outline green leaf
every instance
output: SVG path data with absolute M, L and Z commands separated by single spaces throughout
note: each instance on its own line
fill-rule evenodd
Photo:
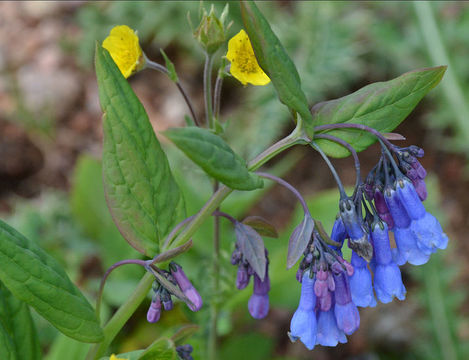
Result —
M 104 132 L 103 157 L 103 178 L 106 197 L 113 218 L 123 236 L 135 249 L 150 257 L 159 251 L 159 242 L 171 229 L 177 223 L 183 212 L 183 200 L 178 187 L 172 175 L 168 161 L 155 135 L 144 108 L 106 50 L 97 45 L 96 50 L 96 68 L 101 106 L 104 112 L 103 128 Z
M 446 65 L 437 67 L 415 70 L 404 74 L 390 81 L 373 83 L 345 97 L 316 104 L 311 110 L 313 117 L 314 125 L 320 125 L 346 123 L 362 124 L 373 128 L 381 132 L 389 132 L 396 128 L 409 114 L 426 94 L 440 82 L 446 70 Z M 365 131 L 350 129 L 336 129 L 317 133 L 326 133 L 340 138 L 350 143 L 358 152 L 365 149 L 376 141 L 376 137 Z M 325 139 L 317 139 L 316 141 L 326 154 L 333 157 L 345 157 L 350 153 L 340 145 Z
M 0 223 L 0 279 L 14 296 L 31 306 L 42 316 L 59 330 L 68 336 L 83 342 L 98 342 L 102 340 L 103 333 L 92 307 L 80 291 L 70 280 L 63 269 L 56 261 L 33 242 L 29 240 L 1 220 Z
M 82 343 L 72 339 L 62 334 L 58 334 L 51 346 L 44 360 L 61 360 L 65 359 L 70 360 L 81 360 L 85 359 L 88 352 L 90 348 L 91 344 Z
M 254 174 L 248 171 L 245 160 L 236 154 L 222 138 L 205 129 L 194 127 L 189 127 L 185 128 L 173 128 L 163 132 L 173 143 L 208 174 L 229 187 L 238 190 L 251 190 L 263 187 L 263 182 L 261 178 Z
M 266 262 L 265 247 L 262 238 L 254 229 L 249 226 L 239 222 L 235 223 L 235 231 L 237 240 L 241 251 L 248 262 L 253 269 L 262 280 L 264 280 L 266 271 Z
M 28 359 L 35 360 L 41 358 L 41 352 L 35 326 L 31 316 L 29 308 L 25 303 L 14 297 L 8 289 L 0 282 L 0 323 L 7 332 L 12 340 L 16 354 L 19 359 Z M 0 356 L 1 360 L 4 358 Z
M 183 345 L 191 336 L 197 332 L 200 328 L 198 325 L 193 324 L 189 324 L 180 328 L 172 337 L 171 335 L 171 340 L 177 345 Z
M 151 344 L 140 356 L 137 360 L 156 360 L 154 359 L 163 360 L 177 360 L 177 355 L 174 344 L 170 339 L 164 338 L 160 338 Z
M 305 122 L 309 135 L 312 136 L 312 126 L 313 122 L 306 97 L 301 87 L 301 81 L 297 70 L 293 62 L 288 55 L 277 37 L 272 30 L 266 19 L 253 1 L 241 1 L 240 3 L 243 22 L 259 64 L 271 80 L 277 92 L 280 101 L 299 114 Z

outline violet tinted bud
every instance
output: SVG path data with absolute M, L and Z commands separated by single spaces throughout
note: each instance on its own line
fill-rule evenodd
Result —
M 334 313 L 336 318 L 338 328 L 344 331 L 345 334 L 349 335 L 359 328 L 360 319 L 357 307 L 353 302 L 351 298 L 350 286 L 349 284 L 348 277 L 343 273 L 335 275 L 334 273 L 334 280 L 336 285 Z
M 161 300 L 163 304 L 164 310 L 168 311 L 172 309 L 173 308 L 173 304 L 170 293 L 166 290 L 164 288 L 161 292 Z
M 232 265 L 236 265 L 239 264 L 242 258 L 242 252 L 237 249 L 235 249 L 232 254 L 231 257 L 230 261 Z
M 296 273 L 296 280 L 301 283 L 302 281 L 303 274 L 305 270 L 300 267 L 299 267 Z
M 394 222 L 392 217 L 386 204 L 383 193 L 377 188 L 376 187 L 374 194 L 374 201 L 375 207 L 378 213 L 380 218 L 387 223 L 389 229 L 392 229 L 394 225 Z
M 236 286 L 239 290 L 243 289 L 248 285 L 250 280 L 250 276 L 246 267 L 242 265 L 239 265 L 237 273 Z
M 147 312 L 147 321 L 151 323 L 155 323 L 160 319 L 161 313 L 161 302 L 159 294 L 155 294 L 153 298 L 149 308 Z
M 253 318 L 257 319 L 261 319 L 268 315 L 269 307 L 269 297 L 268 293 L 270 289 L 270 280 L 267 271 L 263 282 L 256 273 L 254 276 L 254 290 L 252 295 L 249 300 L 248 304 L 248 308 L 250 313 Z
M 408 150 L 412 155 L 420 158 L 424 156 L 424 150 L 421 148 L 415 145 L 410 145 L 412 146 L 409 146 Z
M 176 347 L 176 351 L 178 355 L 178 357 L 182 360 L 193 360 L 193 358 L 191 355 L 193 348 L 191 345 L 187 344 L 183 345 L 180 345 Z
M 177 284 L 186 297 L 191 301 L 193 305 L 187 306 L 193 311 L 197 311 L 201 308 L 203 303 L 202 299 L 200 295 L 189 280 L 182 269 L 182 267 L 174 262 L 171 262 L 170 265 L 171 272 Z
M 412 180 L 412 182 L 417 193 L 421 201 L 427 200 L 426 199 L 428 194 L 427 191 L 426 185 L 423 179 L 416 179 L 416 180 Z

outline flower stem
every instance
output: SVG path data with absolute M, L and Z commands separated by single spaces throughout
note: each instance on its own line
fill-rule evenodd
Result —
M 276 176 L 267 173 L 261 172 L 257 172 L 257 175 L 274 181 L 283 186 L 293 193 L 297 198 L 300 202 L 304 210 L 305 214 L 310 214 L 309 210 L 307 206 L 306 202 L 302 196 L 297 189 L 290 184 L 284 180 Z
M 394 150 L 394 146 L 385 136 L 375 129 L 368 126 L 362 124 L 344 123 L 337 124 L 331 124 L 316 126 L 313 131 L 316 132 L 327 130 L 331 130 L 345 128 L 361 130 L 366 131 L 374 135 L 378 138 L 382 140 L 391 150 Z
M 216 215 L 214 218 L 213 243 L 213 257 L 212 261 L 213 273 L 213 292 L 210 307 L 210 321 L 208 345 L 208 358 L 211 360 L 217 360 L 217 327 L 219 310 L 218 307 L 218 297 L 220 281 L 219 275 L 220 269 L 220 218 Z M 214 194 L 219 190 L 219 182 L 215 180 L 214 187 Z M 215 212 L 219 211 L 219 207 L 217 207 Z
M 213 61 L 213 55 L 206 52 L 206 57 L 204 69 L 204 75 L 203 79 L 204 93 L 205 107 L 206 119 L 206 123 L 209 128 L 213 130 L 215 126 L 213 115 L 212 100 L 211 81 Z
M 177 87 L 184 99 L 188 107 L 195 124 L 198 126 L 200 126 L 199 122 L 195 113 L 194 108 L 191 101 L 182 85 L 179 81 L 175 82 L 175 83 Z M 151 69 L 156 70 L 163 73 L 169 76 L 169 72 L 166 67 L 162 65 L 150 60 L 146 57 L 146 66 Z
M 356 189 L 359 185 L 361 181 L 360 164 L 359 159 L 357 153 L 353 147 L 347 142 L 337 137 L 331 135 L 325 134 L 317 134 L 313 137 L 316 139 L 325 139 L 333 141 L 341 145 L 347 149 L 352 155 L 354 159 L 354 164 L 356 172 L 356 182 L 355 187 Z
M 347 196 L 342 183 L 334 167 L 327 156 L 317 144 L 313 142 L 311 142 L 311 146 L 318 151 L 328 166 L 336 182 L 339 189 L 341 199 L 347 198 Z

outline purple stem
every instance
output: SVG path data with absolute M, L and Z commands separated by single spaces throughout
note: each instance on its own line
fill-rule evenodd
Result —
M 378 131 L 368 126 L 361 124 L 345 123 L 342 123 L 338 124 L 329 124 L 317 126 L 314 129 L 315 132 L 344 128 L 356 129 L 366 131 L 374 135 L 380 139 L 393 151 L 394 151 L 394 145 L 382 134 Z
M 325 139 L 336 142 L 346 148 L 352 155 L 354 159 L 355 166 L 356 172 L 356 183 L 355 188 L 357 188 L 361 181 L 360 166 L 359 158 L 358 157 L 357 153 L 353 147 L 347 142 L 341 139 L 331 135 L 325 134 L 318 134 L 314 136 L 314 138 L 319 139 Z
M 232 222 L 234 226 L 238 221 L 235 218 L 228 214 L 218 210 L 217 210 L 212 213 L 213 216 L 220 216 L 224 217 Z
M 128 260 L 123 260 L 111 265 L 105 273 L 101 281 L 99 290 L 98 292 L 96 310 L 98 320 L 100 316 L 100 311 L 101 301 L 105 283 L 108 277 L 112 271 L 119 267 L 123 265 L 132 264 L 140 265 L 141 266 L 146 267 L 147 263 L 146 261 L 138 259 L 126 259 Z
M 284 180 L 268 173 L 260 172 L 256 172 L 256 174 L 264 178 L 266 178 L 274 181 L 283 186 L 293 193 L 297 198 L 300 202 L 304 210 L 305 214 L 310 214 L 309 210 L 305 201 L 297 189 L 290 184 Z

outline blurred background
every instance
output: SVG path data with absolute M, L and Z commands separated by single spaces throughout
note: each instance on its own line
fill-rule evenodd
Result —
M 401 145 L 415 144 L 426 149 L 422 163 L 429 172 L 429 198 L 424 204 L 440 219 L 451 241 L 447 250 L 434 254 L 427 265 L 403 267 L 408 299 L 361 310 L 361 327 L 346 343 L 335 348 L 318 347 L 309 353 L 301 343 L 290 343 L 287 335 L 290 319 L 298 303 L 300 286 L 295 279 L 296 268 L 286 271 L 286 244 L 301 215 L 294 198 L 282 188 L 269 186 L 260 191 L 234 194 L 223 204 L 223 210 L 237 216 L 260 215 L 274 223 L 280 234 L 279 239 L 264 239 L 271 258 L 271 311 L 265 320 L 253 321 L 246 310 L 251 288 L 239 291 L 234 287 L 236 268 L 228 263 L 235 241 L 232 229 L 222 219 L 222 292 L 214 293 L 207 271 L 212 251 L 211 224 L 207 222 L 194 237 L 194 248 L 178 260 L 204 297 L 224 304 L 219 323 L 220 359 L 469 359 L 469 246 L 466 239 L 469 228 L 468 166 L 469 142 L 469 2 L 314 2 L 273 1 L 258 4 L 299 69 L 304 90 L 311 104 L 346 95 L 372 82 L 389 80 L 411 69 L 446 64 L 450 66 L 443 80 L 395 131 L 408 138 Z M 114 25 L 126 24 L 137 30 L 145 53 L 155 61 L 163 62 L 159 51 L 162 47 L 175 64 L 177 72 L 197 107 L 199 118 L 203 115 L 202 73 L 204 55 L 195 41 L 186 14 L 198 25 L 199 1 L 129 2 L 123 1 L 13 2 L 3 1 L 0 5 L 0 217 L 36 242 L 66 267 L 68 273 L 93 303 L 101 277 L 109 265 L 124 258 L 140 256 L 123 239 L 112 222 L 105 203 L 101 179 L 102 114 L 99 106 L 93 60 L 95 41 L 102 41 Z M 234 79 L 226 79 L 222 95 L 222 115 L 229 143 L 245 158 L 250 158 L 293 129 L 287 109 L 278 103 L 272 84 L 265 87 L 244 87 Z M 337 211 L 338 195 L 329 172 L 316 154 L 306 147 L 292 150 L 272 161 L 271 171 L 295 185 L 307 197 L 312 213 L 330 230 Z M 199 323 L 200 328 L 189 342 L 195 347 L 194 358 L 203 360 L 209 313 L 207 305 L 198 313 L 192 313 L 179 303 L 172 311 L 164 313 L 159 324 L 148 324 L 145 320 L 149 299 L 132 317 L 111 346 L 115 354 L 148 346 L 158 336 L 172 333 L 180 324 Z M 130 83 L 145 107 L 156 132 L 171 126 L 182 126 L 187 109 L 175 87 L 165 76 L 148 70 L 131 78 Z M 211 184 L 198 168 L 160 137 L 185 196 L 188 214 L 194 214 L 210 196 Z M 39 316 L 35 316 L 45 359 L 84 359 L 88 346 L 62 336 Z M 133 290 L 143 271 L 129 266 L 114 272 L 105 288 L 105 317 L 111 315 Z M 355 181 L 352 159 L 334 160 L 342 180 L 351 187 Z M 379 158 L 376 144 L 359 155 L 365 175 Z M 230 3 L 231 37 L 242 28 L 238 3 Z M 219 14 L 225 3 L 219 2 L 215 6 Z

